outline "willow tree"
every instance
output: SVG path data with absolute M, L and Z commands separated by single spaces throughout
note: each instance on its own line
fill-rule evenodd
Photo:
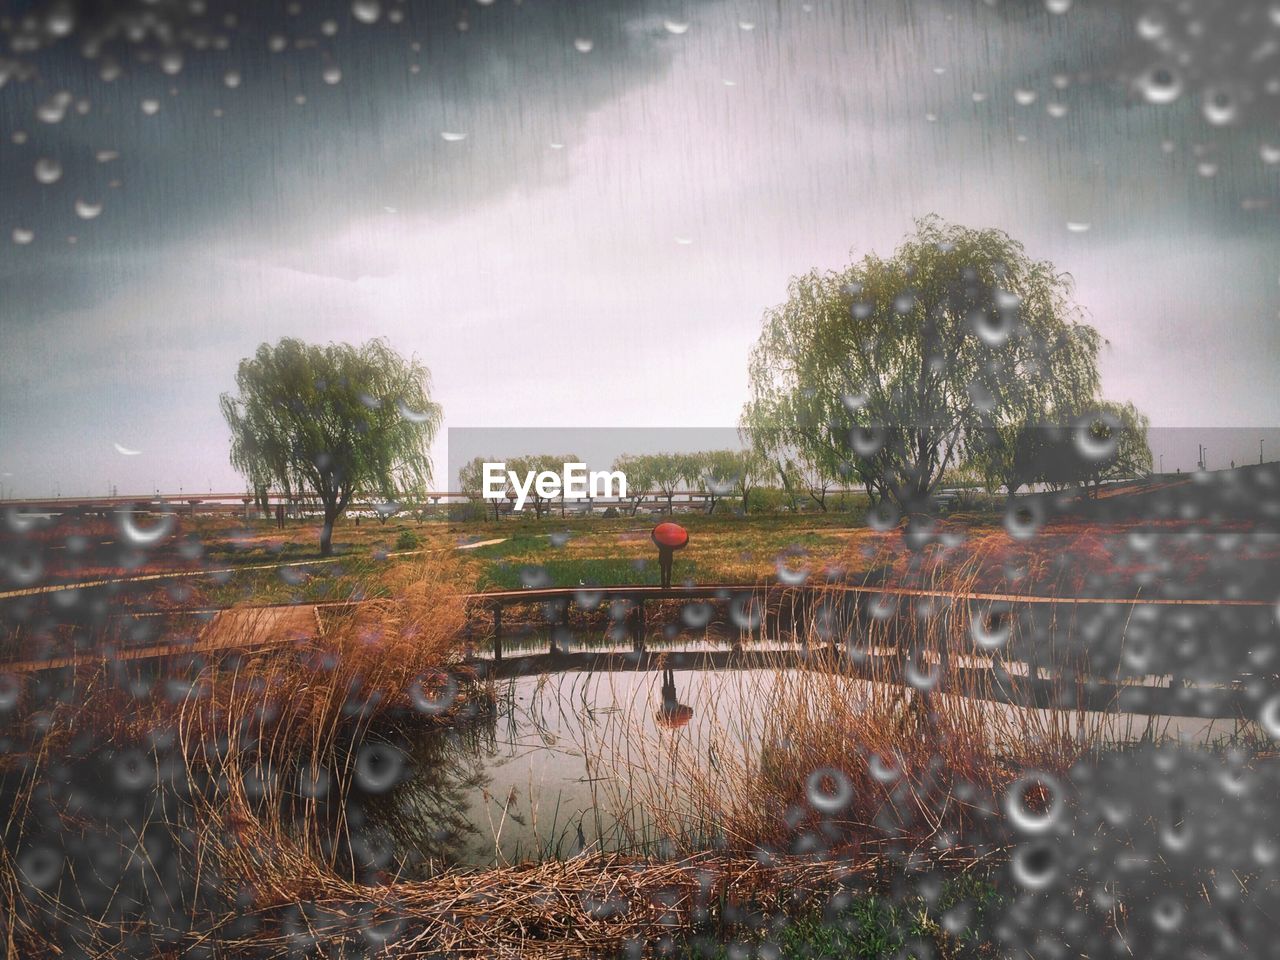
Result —
M 1020 244 L 1000 230 L 964 228 L 931 217 L 916 222 L 916 231 L 887 259 L 872 254 L 838 272 L 811 272 L 791 280 L 787 302 L 767 312 L 749 367 L 751 393 L 741 423 L 763 453 L 791 449 L 829 475 L 856 477 L 874 501 L 887 501 L 908 512 L 927 511 L 931 494 L 946 469 L 966 457 L 995 469 L 1010 452 L 1020 426 L 1042 420 L 1053 408 L 1080 407 L 1098 391 L 1097 356 L 1100 338 L 1072 303 L 1070 279 L 1047 262 L 1030 259 Z
M 268 482 L 290 492 L 312 491 L 322 505 L 324 518 L 320 542 L 321 555 L 331 555 L 333 525 L 357 495 L 376 497 L 387 503 L 423 491 L 430 480 L 432 466 L 427 450 L 439 427 L 442 410 L 430 399 L 430 373 L 416 358 L 405 359 L 379 338 L 357 347 L 347 344 L 314 345 L 286 337 L 274 345 L 263 343 L 252 358 L 242 359 L 236 375 L 237 395 L 222 394 L 220 407 L 231 430 L 231 464 L 252 482 Z
M 1102 483 L 1142 476 L 1152 471 L 1152 456 L 1148 441 L 1149 419 L 1131 404 L 1104 401 L 1083 412 L 1061 411 L 1057 423 L 1028 426 L 1018 433 L 1013 457 L 1014 473 L 1011 491 L 1023 484 L 1043 483 L 1053 489 L 1081 486 L 1087 493 L 1091 484 L 1095 497 Z

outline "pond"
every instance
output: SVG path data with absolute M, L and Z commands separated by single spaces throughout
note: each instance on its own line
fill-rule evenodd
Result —
M 454 865 L 484 866 L 572 856 L 584 851 L 654 852 L 662 848 L 662 835 L 675 824 L 688 835 L 714 842 L 714 830 L 698 817 L 699 797 L 732 788 L 733 776 L 764 766 L 769 748 L 782 735 L 768 715 L 781 685 L 793 696 L 815 682 L 812 692 L 857 706 L 862 698 L 898 696 L 898 688 L 842 675 L 813 682 L 814 670 L 796 667 L 794 647 L 777 643 L 778 664 L 727 669 L 668 669 L 596 671 L 569 670 L 492 680 L 496 709 L 460 725 L 417 735 L 407 746 L 404 778 L 391 792 L 366 800 L 355 816 L 368 818 L 360 832 L 370 863 L 415 877 Z M 1064 730 L 1073 736 L 1101 735 L 1114 744 L 1154 738 L 1199 742 L 1231 736 L 1234 725 L 1218 721 L 1024 709 L 987 701 L 963 700 L 964 707 L 990 724 L 993 738 L 1015 725 L 1035 736 Z M 576 651 L 610 652 L 631 649 L 600 633 L 582 633 L 560 644 Z M 508 654 L 545 652 L 549 636 L 539 632 L 512 643 Z M 682 651 L 723 652 L 728 643 L 682 638 Z
M 652 821 L 628 798 L 626 763 L 644 761 L 650 774 L 664 750 L 705 755 L 711 731 L 721 732 L 719 722 L 759 696 L 769 670 L 661 670 L 653 671 L 552 673 L 495 680 L 496 711 L 464 725 L 418 736 L 408 748 L 408 775 L 393 791 L 368 806 L 371 824 L 380 831 L 412 874 L 448 865 L 483 865 L 570 856 L 586 850 L 618 851 L 644 848 L 656 841 Z M 656 748 L 644 756 L 627 754 L 643 744 Z M 699 715 L 714 703 L 716 718 Z

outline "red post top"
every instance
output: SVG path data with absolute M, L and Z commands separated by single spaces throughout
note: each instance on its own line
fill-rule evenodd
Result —
M 680 549 L 687 545 L 689 537 L 687 530 L 674 522 L 667 521 L 659 524 L 653 530 L 651 536 L 654 543 L 659 546 L 674 550 Z

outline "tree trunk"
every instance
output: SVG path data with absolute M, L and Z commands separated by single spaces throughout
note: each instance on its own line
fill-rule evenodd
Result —
M 334 525 L 338 515 L 336 505 L 324 504 L 324 517 L 320 540 L 320 552 L 321 556 L 327 557 L 332 555 L 332 537 Z

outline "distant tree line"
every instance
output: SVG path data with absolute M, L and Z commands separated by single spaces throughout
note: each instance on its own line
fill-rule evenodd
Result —
M 622 455 L 611 466 L 627 475 L 632 516 L 648 493 L 662 498 L 669 514 L 680 492 L 699 492 L 710 514 L 732 497 L 748 512 L 759 489 L 781 490 L 792 510 L 805 502 L 827 511 L 829 492 L 856 484 L 872 501 L 913 517 L 932 512 L 938 487 L 959 477 L 978 478 L 988 491 L 1013 495 L 1027 486 L 1097 490 L 1106 481 L 1149 473 L 1148 420 L 1132 405 L 1102 398 L 1097 363 L 1102 340 L 1071 300 L 1071 279 L 1046 262 L 1031 259 L 1003 230 L 964 228 L 930 216 L 887 259 L 871 254 L 840 271 L 812 271 L 790 280 L 787 301 L 767 312 L 749 363 L 750 395 L 738 423 L 744 449 Z M 429 371 L 415 358 L 404 359 L 383 340 L 318 346 L 286 338 L 240 362 L 235 391 L 221 397 L 222 412 L 231 430 L 231 459 L 262 507 L 273 487 L 292 500 L 315 500 L 323 510 L 321 553 L 330 553 L 334 523 L 356 498 L 380 500 L 380 518 L 423 498 L 432 472 L 427 450 L 441 422 L 441 408 L 431 399 Z M 505 462 L 518 476 L 559 470 L 576 455 L 517 456 Z M 475 458 L 460 471 L 462 491 L 480 498 L 485 458 Z M 527 496 L 538 519 L 551 510 L 554 499 L 534 489 Z M 489 500 L 496 520 L 503 500 Z

